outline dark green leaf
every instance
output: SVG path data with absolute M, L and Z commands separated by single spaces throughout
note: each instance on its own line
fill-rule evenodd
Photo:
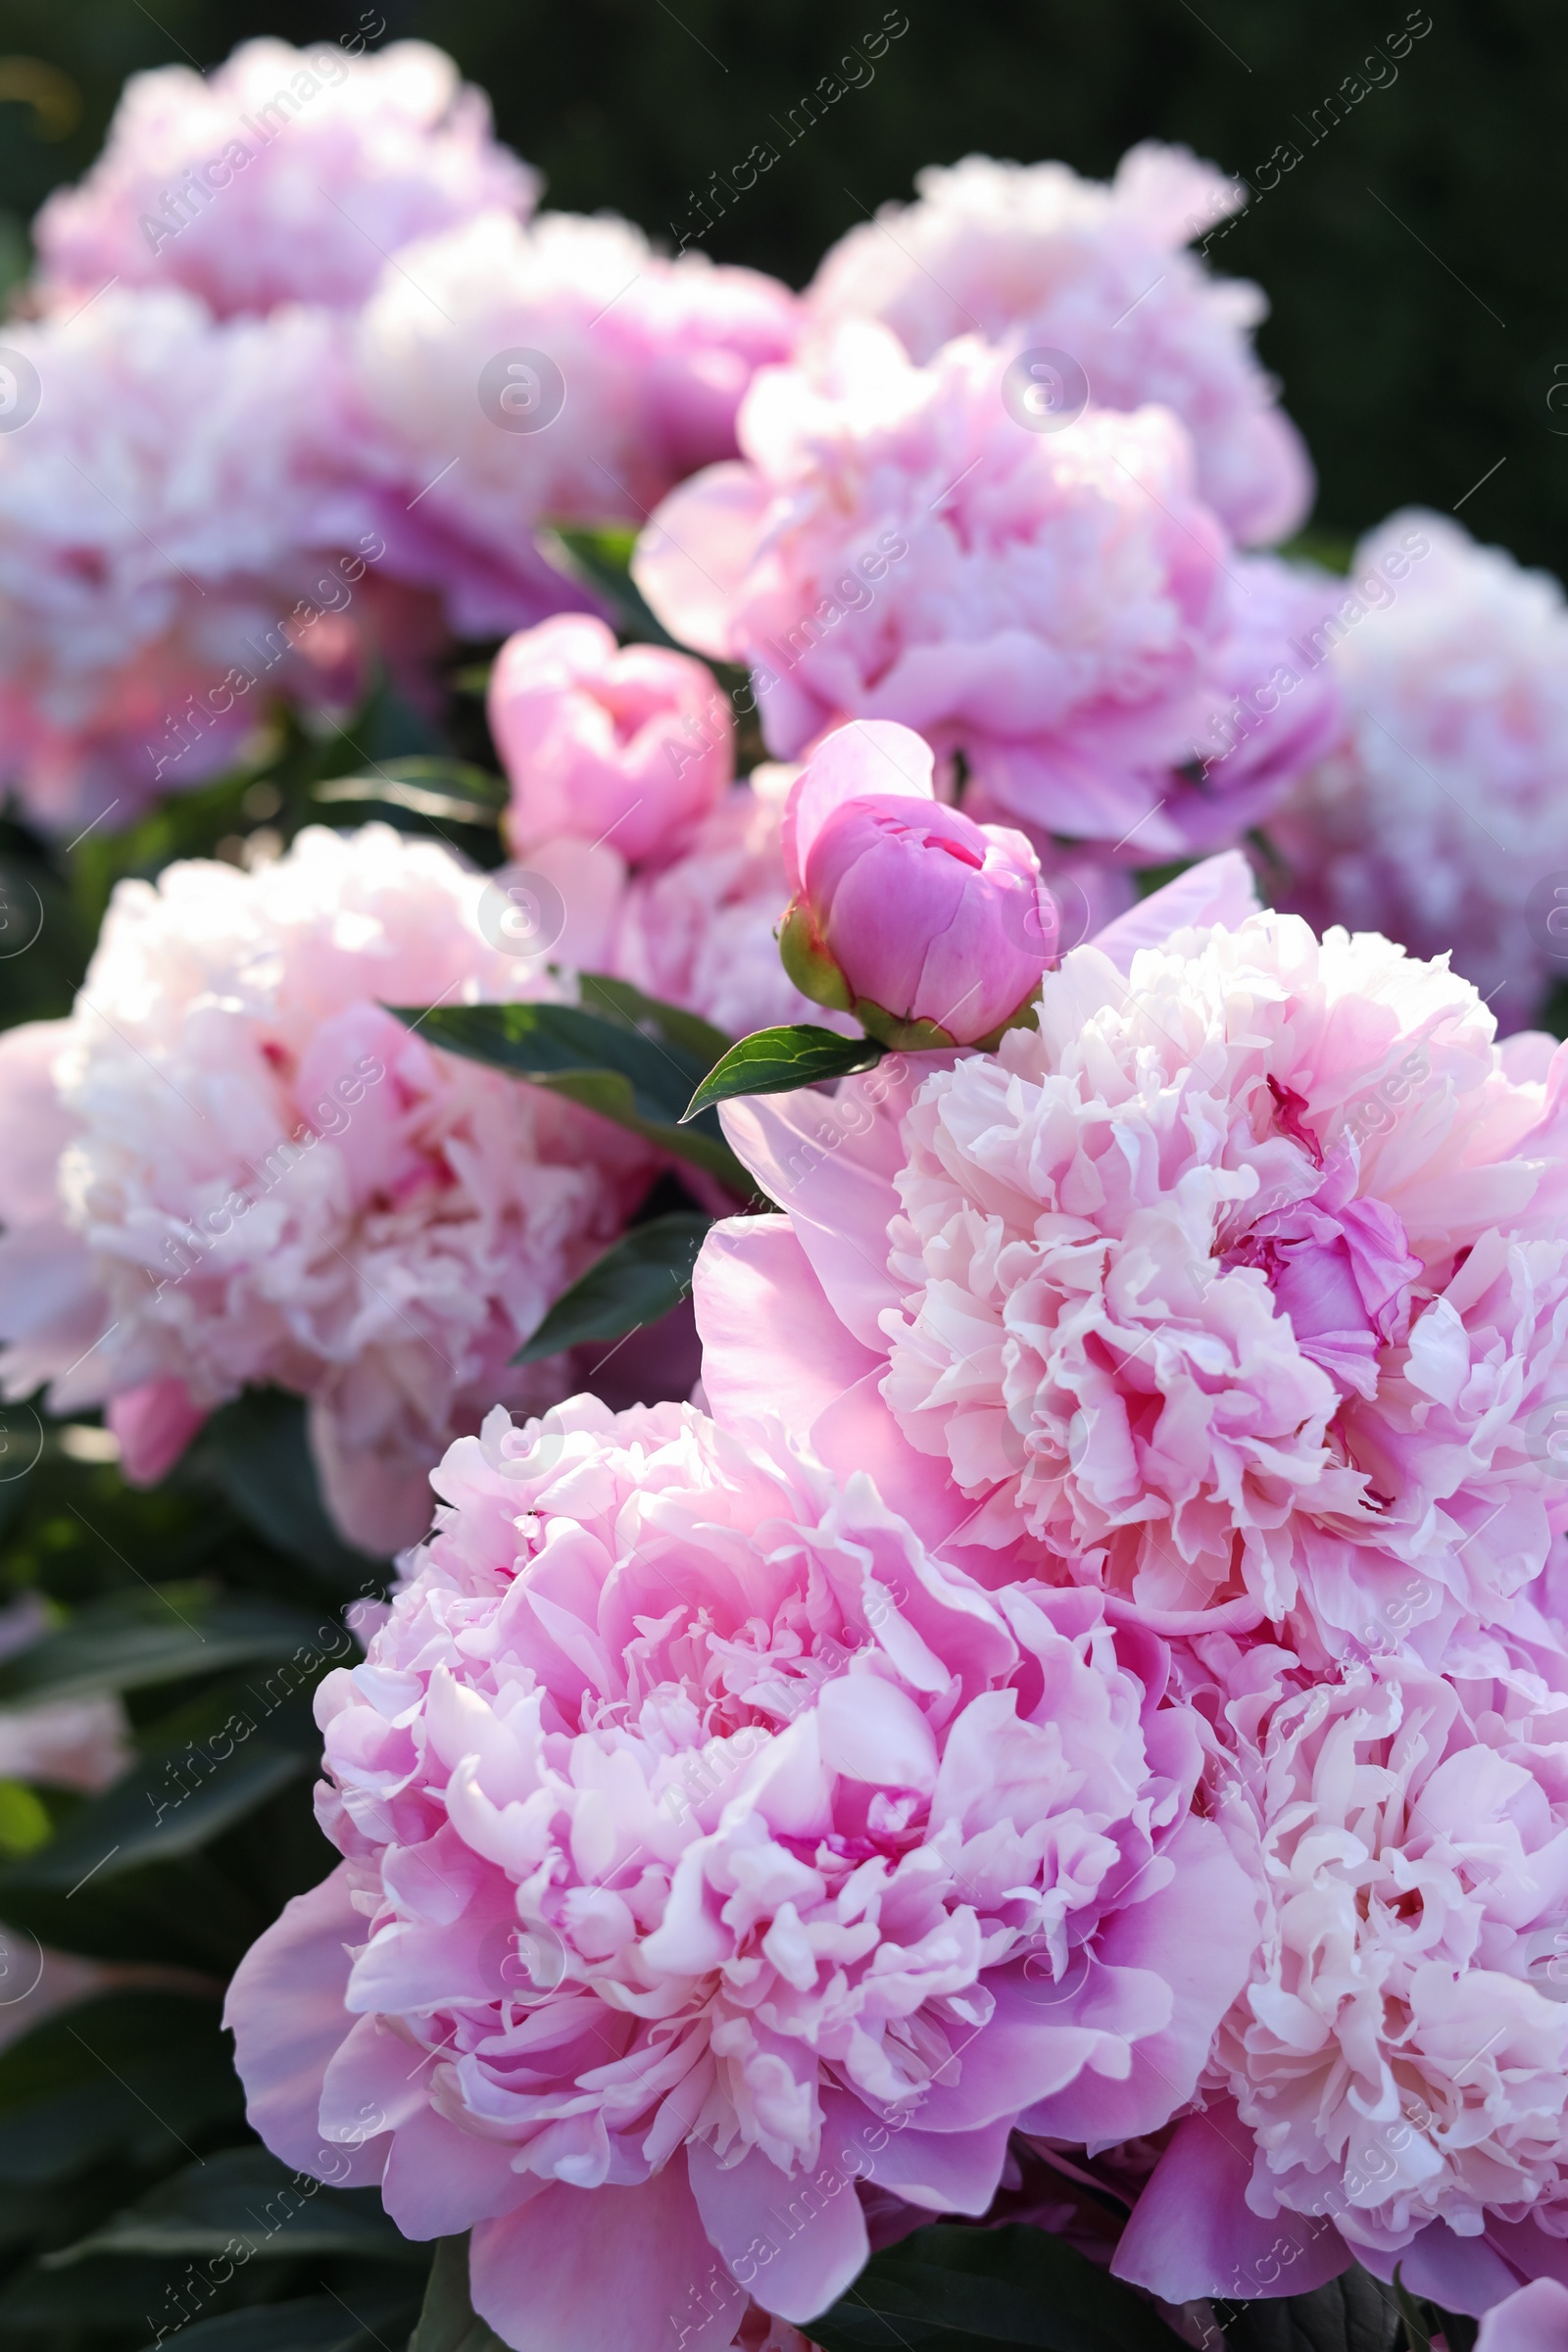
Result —
M 671 1213 L 632 1228 L 554 1303 L 526 1346 L 512 1360 L 520 1366 L 580 1343 L 617 1339 L 665 1315 L 689 1293 L 695 1261 L 712 1221 L 699 1211 Z
M 220 2151 L 179 2171 L 77 2242 L 42 2257 L 42 2269 L 63 2268 L 101 2254 L 202 2258 L 240 2248 L 246 2258 L 354 2256 L 424 2267 L 425 2251 L 402 2237 L 374 2190 L 336 2190 L 289 2168 L 263 2147 L 246 2146 Z
M 674 1042 L 662 1042 L 620 1019 L 578 1006 L 536 1004 L 389 1008 L 434 1045 L 496 1067 L 564 1096 L 635 1132 L 659 1149 L 706 1169 L 743 1197 L 750 1187 L 745 1172 L 728 1149 L 711 1111 L 691 1127 L 680 1125 L 692 1092 L 704 1074 L 704 1061 Z
M 1396 2290 L 1382 2284 L 1355 2265 L 1337 2278 L 1306 2294 L 1258 2300 L 1240 2308 L 1224 2328 L 1227 2352 L 1396 2352 L 1401 2341 L 1401 2316 Z M 1416 2340 L 1418 2352 L 1426 2352 L 1425 2332 Z
M 654 614 L 629 573 L 629 564 L 636 537 L 635 530 L 621 526 L 578 527 L 563 524 L 536 529 L 536 541 L 548 562 L 569 578 L 592 591 L 610 606 L 620 637 L 671 647 L 676 643 Z
M 1015 2224 L 992 2230 L 942 2225 L 925 2227 L 874 2258 L 846 2295 L 808 2327 L 811 2340 L 829 2352 L 1176 2352 L 1178 2340 L 1149 2304 L 1060 2239 L 1029 2225 Z
M 198 1851 L 294 1780 L 317 1769 L 320 1741 L 308 1713 L 300 1711 L 305 1740 L 289 1742 L 278 1720 L 260 1725 L 250 1737 L 229 1738 L 227 1754 L 214 1755 L 210 1747 L 187 1743 L 189 1748 L 141 1758 L 111 1788 L 81 1807 L 52 1842 L 0 1870 L 0 1916 L 6 1913 L 7 1896 L 21 1889 L 70 1889 L 88 1880 L 101 1886 L 153 1861 L 168 1862 Z
M 138 1588 L 80 1608 L 67 1625 L 0 1663 L 0 1708 L 113 1690 L 132 1690 L 255 1661 L 285 1656 L 316 1633 L 316 1619 L 259 1596 L 220 1592 L 204 1583 Z
M 331 2292 L 235 2311 L 179 2327 L 173 2340 L 181 2352 L 384 2352 L 404 2341 L 415 2308 L 409 2300 L 383 2291 L 370 2295 L 354 2290 L 346 2298 Z M 162 2347 L 146 2346 L 144 2352 L 162 2352 Z
M 730 1048 L 733 1040 L 700 1015 L 647 996 L 630 983 L 611 975 L 587 972 L 579 974 L 579 984 L 587 1007 L 708 1064 Z
M 437 756 L 414 754 L 378 761 L 373 771 L 335 778 L 316 786 L 312 798 L 322 804 L 376 802 L 433 819 L 495 826 L 508 802 L 509 789 L 504 780 L 465 760 Z
M 243 2095 L 222 2034 L 218 2002 L 165 1991 L 120 1991 L 96 1997 L 56 2014 L 0 2052 L 0 2183 L 57 2183 L 117 2154 L 145 2168 L 180 2160 L 219 2124 L 233 2126 L 243 2115 Z
M 886 1049 L 870 1038 L 848 1039 L 809 1023 L 764 1029 L 735 1044 L 711 1068 L 692 1097 L 683 1117 L 691 1119 L 710 1106 L 734 1097 L 790 1091 L 874 1066 Z
M 466 2235 L 437 2240 L 435 2256 L 418 2324 L 409 2341 L 408 2352 L 505 2352 L 505 2347 L 486 2324 L 475 2316 L 469 2299 L 467 2246 Z
M 337 1589 L 359 1592 L 366 1584 L 369 1556 L 350 1547 L 336 1533 L 322 1506 L 307 1436 L 306 1408 L 302 1400 L 273 1390 L 251 1390 L 214 1414 L 191 1452 L 192 1468 L 213 1478 L 236 1511 L 278 1550 L 304 1561 Z

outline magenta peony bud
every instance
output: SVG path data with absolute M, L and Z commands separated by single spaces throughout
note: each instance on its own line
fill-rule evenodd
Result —
M 1031 844 L 1015 830 L 977 823 L 932 797 L 933 753 L 913 731 L 890 722 L 853 722 L 825 739 L 792 790 L 785 831 L 786 859 L 795 893 L 781 931 L 782 958 L 795 985 L 817 1003 L 856 1013 L 869 1033 L 892 1047 L 914 1048 L 993 1043 L 1004 1030 L 1027 1020 L 1055 945 L 1056 915 Z
M 569 836 L 607 844 L 632 864 L 676 851 L 722 796 L 733 773 L 733 716 L 708 668 L 687 655 L 642 644 L 619 650 L 609 627 L 592 615 L 564 613 L 511 637 L 497 658 L 487 698 L 491 729 L 513 789 L 506 829 L 518 856 L 547 839 Z

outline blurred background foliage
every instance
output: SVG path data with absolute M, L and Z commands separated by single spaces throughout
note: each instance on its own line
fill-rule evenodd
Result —
M 901 0 L 909 30 L 887 49 L 869 85 L 851 90 L 791 147 L 775 127 L 853 44 L 884 21 L 881 0 L 0 0 L 0 265 L 20 266 L 25 222 L 50 186 L 90 164 L 125 74 L 164 63 L 217 64 L 239 39 L 269 31 L 302 42 L 357 38 L 360 27 L 437 40 L 493 98 L 501 134 L 547 173 L 549 204 L 571 210 L 617 209 L 662 238 L 692 218 L 692 196 L 764 139 L 782 148 L 780 162 L 713 226 L 708 249 L 804 282 L 828 243 L 889 197 L 907 197 L 915 170 L 977 150 L 1026 161 L 1057 156 L 1098 176 L 1145 135 L 1182 141 L 1251 182 L 1283 142 L 1302 156 L 1214 251 L 1225 270 L 1260 281 L 1274 308 L 1260 340 L 1321 470 L 1318 528 L 1335 536 L 1360 530 L 1405 501 L 1454 508 L 1479 538 L 1503 542 L 1524 560 L 1568 572 L 1568 445 L 1544 400 L 1556 362 L 1568 363 L 1568 313 L 1560 290 L 1568 220 L 1559 130 L 1568 109 L 1568 15 L 1555 0 Z M 1323 104 L 1411 14 L 1433 24 L 1396 70 L 1325 133 Z

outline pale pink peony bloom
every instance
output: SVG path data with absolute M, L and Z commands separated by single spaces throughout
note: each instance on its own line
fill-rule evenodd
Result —
M 1454 2310 L 1477 2313 L 1533 2271 L 1568 2276 L 1568 1796 L 1562 1766 L 1568 1734 L 1568 1661 L 1556 1650 L 1515 1649 L 1495 1676 L 1443 1679 L 1405 1657 L 1367 1661 L 1335 1681 L 1310 1680 L 1282 1650 L 1242 1651 L 1221 1636 L 1198 1642 L 1187 1688 L 1207 1679 L 1220 1750 L 1211 1805 L 1240 1852 L 1254 1844 L 1268 1897 L 1263 1939 L 1250 1982 L 1220 2031 L 1206 2081 L 1209 2111 L 1182 2125 L 1140 2202 L 1114 2261 L 1117 2271 L 1170 2298 L 1292 2293 L 1355 2259 Z M 1253 2251 L 1284 2227 L 1296 2252 L 1259 2276 Z M 1195 2147 L 1235 2174 L 1222 2199 Z
M 732 1103 L 722 1113 L 732 1145 L 790 1222 L 723 1225 L 698 1273 L 706 1392 L 721 1415 L 767 1392 L 767 1370 L 749 1336 L 782 1288 L 793 1331 L 821 1331 L 814 1412 L 833 1410 L 854 1459 L 893 1459 L 948 1526 L 962 1512 L 969 1542 L 1122 1595 L 1162 1631 L 1283 1624 L 1312 1665 L 1401 1636 L 1436 1664 L 1449 1642 L 1509 1617 L 1568 1512 L 1550 1442 L 1568 1394 L 1568 1147 L 1551 1040 L 1493 1042 L 1494 1022 L 1468 984 L 1375 936 L 1315 938 L 1299 917 L 1247 911 L 1248 872 L 1234 852 L 1171 885 L 1044 978 L 1037 1030 L 1010 1030 L 993 1054 L 897 1057 L 837 1091 Z
M 501 649 L 492 671 L 487 703 L 491 731 L 513 790 L 505 830 L 517 856 L 543 840 L 567 834 L 597 844 L 607 841 L 631 865 L 675 855 L 733 781 L 733 717 L 709 669 L 690 657 L 649 644 L 618 648 L 610 628 L 594 615 L 564 613 L 511 638 Z
M 0 771 L 36 823 L 73 834 L 96 816 L 122 827 L 157 796 L 201 783 L 229 762 L 281 690 L 308 702 L 340 704 L 354 694 L 359 629 L 367 609 L 367 564 L 379 553 L 370 505 L 339 474 L 338 328 L 326 316 L 292 312 L 270 319 L 214 323 L 189 295 L 108 290 L 77 318 L 10 326 L 9 342 L 36 371 L 41 403 L 29 421 L 0 438 Z
M 561 1290 L 613 1238 L 650 1163 L 624 1133 L 492 1069 L 434 1051 L 381 1006 L 569 997 L 571 984 L 497 946 L 488 879 L 464 869 L 442 846 L 372 825 L 350 838 L 312 828 L 275 863 L 249 874 L 205 860 L 173 864 L 157 883 L 121 883 L 72 1019 L 11 1031 L 0 1043 L 7 1129 L 35 1139 L 0 1179 L 0 1326 L 7 1393 L 24 1396 L 47 1380 L 54 1410 L 107 1401 L 132 1478 L 158 1476 L 210 1410 L 251 1383 L 271 1383 L 311 1397 L 311 1438 L 329 1508 L 349 1540 L 379 1552 L 416 1540 L 429 1521 L 427 1473 L 456 1430 L 473 1426 L 498 1394 L 539 1403 L 560 1393 L 560 1364 L 509 1372 L 509 1360 Z
M 220 316 L 264 312 L 290 301 L 352 309 L 368 295 L 388 254 L 489 209 L 527 214 L 538 193 L 537 175 L 492 138 L 489 103 L 480 91 L 463 84 L 451 59 L 422 41 L 404 41 L 357 58 L 326 42 L 300 52 L 278 39 L 255 39 L 207 75 L 174 65 L 133 75 L 126 84 L 100 158 L 81 184 L 51 195 L 34 224 L 44 301 L 66 310 L 106 284 L 185 287 Z
M 96 1792 L 112 1784 L 132 1760 L 128 1724 L 120 1698 L 108 1693 L 86 1698 L 55 1700 L 29 1706 L 0 1709 L 0 1778 Z M 36 1594 L 28 1593 L 0 1611 L 0 1657 L 9 1657 L 29 1646 L 49 1630 L 50 1617 Z M 17 1989 L 0 1970 L 0 2010 Z
M 1551 2278 L 1541 2278 L 1521 2289 L 1487 2314 L 1477 2338 L 1476 2352 L 1568 2352 L 1568 2287 Z
M 843 718 L 892 719 L 920 731 L 943 759 L 959 752 L 988 808 L 1035 832 L 1107 844 L 1139 863 L 1157 862 L 1253 822 L 1330 738 L 1331 687 L 1289 644 L 1327 591 L 1266 558 L 1239 557 L 1194 488 L 1191 441 L 1168 410 L 1091 411 L 1055 434 L 1023 430 L 1003 401 L 1004 356 L 970 337 L 915 368 L 885 328 L 852 325 L 801 367 L 764 369 L 744 404 L 738 429 L 746 463 L 715 466 L 672 493 L 639 538 L 633 575 L 665 627 L 704 654 L 749 665 L 769 749 L 791 759 Z M 1256 690 L 1245 726 L 1234 715 L 1237 695 Z M 1302 672 L 1283 691 L 1276 672 Z
M 1244 190 L 1184 149 L 1145 141 L 1126 154 L 1109 185 L 1085 180 L 1059 162 L 1023 167 L 977 156 L 916 174 L 917 203 L 882 207 L 876 220 L 854 226 L 826 257 L 806 298 L 812 318 L 826 327 L 853 318 L 875 318 L 895 330 L 914 360 L 927 363 L 943 344 L 971 331 L 1017 348 L 1061 352 L 1085 373 L 1089 398 L 1107 409 L 1132 410 L 1156 401 L 1178 415 L 1194 438 L 1201 495 L 1242 544 L 1265 544 L 1286 538 L 1304 520 L 1314 493 L 1310 462 L 1297 429 L 1276 404 L 1277 386 L 1260 368 L 1250 338 L 1268 307 L 1254 284 L 1212 276 L 1185 247 L 1240 208 Z
M 628 2309 L 667 2311 L 687 2346 L 729 2346 L 749 2292 L 781 2318 L 805 2326 L 853 2280 L 869 2253 L 860 2188 L 932 2212 L 985 2212 L 1016 2120 L 1066 2138 L 1149 2132 L 1190 2097 L 1256 1938 L 1256 1890 L 1216 1829 L 1189 1811 L 1201 1753 L 1196 1717 L 1162 1700 L 1169 1663 L 1157 1639 L 1113 1623 L 1100 1595 L 1015 1584 L 991 1593 L 926 1548 L 862 1472 L 837 1482 L 774 1422 L 737 1442 L 686 1405 L 611 1412 L 583 1396 L 517 1430 L 500 1409 L 435 1474 L 446 1506 L 362 1666 L 330 1676 L 317 1698 L 328 1755 L 319 1818 L 347 1859 L 263 1936 L 236 1975 L 227 2007 L 255 2129 L 287 2163 L 380 2184 L 389 2213 L 416 2239 L 468 2230 L 474 2306 L 507 2342 L 588 2352 L 620 2339 Z
M 668 863 L 632 876 L 621 904 L 608 968 L 656 998 L 698 1013 L 736 1039 L 767 1026 L 805 1022 L 857 1032 L 858 1024 L 823 1009 L 801 994 L 783 967 L 776 935 L 791 896 L 783 850 L 783 825 L 788 795 L 798 769 L 764 762 L 718 801 L 683 853 Z
M 442 591 L 459 634 L 496 635 L 592 601 L 588 592 L 542 555 L 533 536 L 540 523 L 635 524 L 692 468 L 733 453 L 735 412 L 756 368 L 787 358 L 798 334 L 798 299 L 770 277 L 689 254 L 674 263 L 654 253 L 640 230 L 616 219 L 544 214 L 527 225 L 495 211 L 407 249 L 386 267 L 353 332 L 357 416 L 343 462 L 379 493 L 379 520 L 395 575 Z
M 1269 825 L 1293 874 L 1290 902 L 1315 922 L 1379 928 L 1425 956 L 1451 951 L 1455 966 L 1486 995 L 1504 1032 L 1528 1026 L 1568 965 L 1560 901 L 1531 897 L 1539 883 L 1568 882 L 1568 613 L 1561 585 L 1544 572 L 1524 570 L 1503 550 L 1479 547 L 1452 519 L 1419 510 L 1396 514 L 1361 543 L 1327 641 L 1345 708 L 1344 734 Z
M 1016 831 L 981 824 L 935 801 L 933 753 L 911 730 L 886 722 L 852 722 L 819 744 L 792 791 L 785 822 L 785 853 L 795 894 L 779 939 L 790 977 L 814 1001 L 854 1015 L 886 1044 L 978 1043 L 1027 1012 L 1056 943 L 1056 914 L 1031 845 Z

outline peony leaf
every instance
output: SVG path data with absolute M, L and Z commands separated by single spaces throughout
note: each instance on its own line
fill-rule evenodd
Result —
M 0 2183 L 8 2198 L 16 2187 L 58 2183 L 115 2157 L 144 2172 L 182 2157 L 186 2140 L 240 2124 L 244 2100 L 223 2037 L 218 2002 L 172 1991 L 135 1990 L 101 1994 L 48 2019 L 0 2052 Z M 8 1933 L 7 1942 L 15 1951 L 23 1940 Z
M 710 1106 L 735 1097 L 791 1091 L 872 1067 L 886 1050 L 870 1037 L 848 1039 L 816 1025 L 804 1023 L 765 1029 L 736 1043 L 708 1072 L 682 1116 L 692 1120 Z
M 63 2269 L 99 2254 L 204 2258 L 235 2250 L 234 2259 L 354 2256 L 424 2267 L 424 2250 L 405 2239 L 385 2213 L 376 2190 L 345 2190 L 319 2185 L 295 2172 L 263 2147 L 246 2145 L 218 2152 L 180 2170 L 81 2238 L 41 2258 L 43 2270 Z
M 335 2292 L 236 2310 L 177 2328 L 179 2352 L 383 2352 L 405 2340 L 414 2313 L 408 2299 L 379 2289 L 369 2292 L 355 2286 L 346 2300 Z
M 705 1075 L 705 1057 L 693 1053 L 672 1024 L 650 1019 L 634 1024 L 612 999 L 600 1009 L 547 1003 L 388 1008 L 433 1045 L 495 1067 L 562 1095 L 634 1132 L 659 1149 L 705 1169 L 743 1199 L 751 1189 L 746 1173 L 725 1144 L 714 1113 L 691 1129 L 680 1124 L 692 1092 Z
M 632 1228 L 555 1301 L 526 1345 L 511 1360 L 524 1365 L 580 1343 L 618 1339 L 664 1316 L 689 1294 L 696 1259 L 712 1220 L 697 1211 L 670 1213 Z
M 65 1626 L 0 1663 L 0 1709 L 110 1690 L 129 1690 L 198 1674 L 206 1676 L 235 1665 L 285 1657 L 317 1634 L 317 1618 L 261 1596 L 219 1592 L 204 1583 L 141 1588 L 83 1605 Z
M 504 780 L 468 762 L 439 756 L 413 754 L 375 762 L 371 772 L 343 776 L 316 785 L 312 797 L 320 804 L 372 803 L 393 807 L 435 820 L 470 823 L 495 828 L 507 805 L 510 790 Z
M 409 2341 L 408 2352 L 506 2352 L 501 2340 L 473 2312 L 469 2298 L 467 2240 L 466 2235 L 438 2239 L 424 2302 L 416 2328 Z
M 1382 2284 L 1356 2265 L 1313 2291 L 1296 2296 L 1262 2299 L 1241 2306 L 1220 2306 L 1236 2312 L 1224 2328 L 1227 2352 L 1393 2352 L 1405 2343 L 1398 2291 Z M 1419 2352 L 1426 2352 L 1425 2329 L 1409 2339 Z
M 350 1546 L 336 1532 L 322 1505 L 307 1434 L 307 1407 L 302 1399 L 270 1389 L 251 1389 L 215 1412 L 192 1446 L 186 1460 L 192 1473 L 216 1483 L 234 1511 L 275 1548 L 312 1570 L 330 1589 L 355 1593 L 364 1592 L 371 1556 Z
M 873 2258 L 848 2293 L 808 2327 L 811 2341 L 831 2352 L 1177 2352 L 1178 2340 L 1151 2305 L 1062 2240 L 1031 2225 L 1013 2224 L 992 2230 L 942 2225 L 924 2227 Z

